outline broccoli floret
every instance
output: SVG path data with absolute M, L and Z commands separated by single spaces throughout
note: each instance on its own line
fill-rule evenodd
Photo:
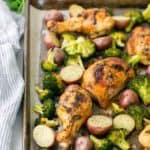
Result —
M 48 89 L 42 89 L 41 87 L 37 86 L 35 88 L 37 93 L 40 100 L 42 101 L 49 98 L 53 98 L 54 96 L 54 94 L 52 90 Z
M 146 118 L 150 118 L 150 110 L 149 110 L 146 108 L 142 106 L 136 105 L 132 105 L 128 107 L 127 112 L 129 114 L 133 117 L 135 121 L 136 129 L 139 130 L 143 128 L 143 119 Z
M 77 44 L 76 40 L 77 36 L 73 33 L 63 33 L 62 36 L 63 41 L 62 42 L 62 47 L 61 48 L 65 50 L 67 53 L 67 54 L 71 55 L 75 55 L 76 53 L 77 48 Z
M 41 68 L 44 69 L 42 70 L 47 72 L 54 71 L 56 70 L 58 66 L 54 61 L 54 53 L 52 49 L 50 49 L 47 54 L 47 59 L 42 61 L 41 64 Z
M 62 91 L 63 87 L 63 83 L 60 76 L 58 74 L 52 73 L 45 73 L 44 77 L 43 78 L 43 85 L 44 89 L 49 89 L 53 91 L 55 95 L 61 94 L 59 93 Z
M 125 129 L 113 129 L 109 134 L 107 138 L 116 146 L 120 148 L 122 150 L 126 150 L 130 149 L 130 145 L 129 144 L 126 140 L 127 139 L 125 139 L 128 134 L 128 131 Z
M 125 14 L 126 17 L 130 17 L 131 20 L 129 24 L 126 29 L 126 32 L 130 32 L 135 25 L 143 22 L 143 16 L 141 11 L 136 9 L 134 10 L 135 9 L 131 10 L 130 10 L 127 12 Z
M 87 58 L 91 56 L 95 51 L 95 46 L 93 42 L 89 39 L 82 36 L 79 36 L 77 37 L 71 34 L 67 33 L 67 36 L 66 34 L 62 36 L 63 38 L 62 47 L 68 55 L 79 55 L 83 58 Z
M 113 39 L 114 40 L 116 45 L 120 47 L 124 47 L 125 46 L 125 42 L 127 38 L 126 34 L 122 32 L 112 32 L 111 35 Z
M 84 70 L 84 66 L 81 58 L 80 55 L 75 55 L 77 56 L 69 56 L 66 61 L 66 65 L 72 65 L 77 64 L 80 65 Z
M 150 22 L 150 5 L 149 3 L 147 7 L 143 12 L 143 14 L 144 20 Z
M 55 106 L 53 100 L 49 99 L 48 99 L 44 101 L 42 105 L 38 105 L 38 104 L 33 107 L 33 110 L 37 113 L 44 117 L 49 118 L 49 119 L 53 117 L 55 112 Z
M 87 58 L 91 56 L 91 54 L 92 56 L 95 51 L 95 44 L 90 40 L 89 39 L 82 36 L 79 36 L 77 39 L 78 46 L 77 53 L 79 53 L 80 54 L 82 58 Z
M 61 36 L 63 40 L 62 43 L 62 48 L 64 48 L 68 46 L 70 44 L 76 40 L 76 34 L 72 33 L 63 33 Z
M 113 38 L 112 46 L 109 48 L 102 52 L 102 56 L 105 57 L 120 57 L 121 56 L 121 52 L 120 49 L 116 48 L 116 44 L 114 39 Z
M 124 109 L 119 106 L 118 104 L 114 103 L 112 103 L 112 110 L 114 115 L 124 112 Z
M 138 55 L 130 56 L 124 53 L 121 53 L 121 58 L 123 59 L 134 68 L 137 66 L 141 59 L 141 56 L 137 54 Z
M 135 91 L 140 97 L 145 105 L 146 105 L 150 104 L 150 77 L 146 76 L 138 75 L 140 76 L 136 76 L 133 78 L 131 80 L 128 84 L 128 88 L 129 88 Z
M 49 127 L 57 127 L 59 124 L 58 120 L 48 120 L 48 118 L 43 117 L 40 117 L 36 118 L 36 119 L 34 123 L 34 127 L 35 126 L 42 124 L 43 124 Z
M 115 48 L 116 49 L 112 48 L 108 48 L 110 49 L 107 49 L 102 53 L 103 57 L 119 57 L 121 55 L 121 51 L 119 49 Z
M 91 134 L 90 139 L 93 143 L 94 145 L 94 150 L 112 150 L 113 146 L 111 142 L 109 142 L 111 141 L 105 138 L 106 139 L 99 139 L 92 135 Z

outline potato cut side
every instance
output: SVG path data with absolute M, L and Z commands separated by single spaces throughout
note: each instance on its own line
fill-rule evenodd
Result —
M 87 125 L 88 129 L 90 132 L 91 133 L 95 135 L 102 135 L 106 133 L 111 129 L 112 125 L 112 118 L 107 116 L 101 115 L 95 115 L 91 117 L 90 117 L 87 122 Z
M 54 130 L 44 125 L 39 125 L 35 127 L 33 131 L 33 139 L 35 140 L 36 144 L 40 146 L 40 147 L 44 147 L 45 148 L 49 147 L 53 145 L 55 140 L 55 134 Z
M 134 120 L 130 115 L 126 114 L 121 114 L 117 116 L 116 116 L 113 121 L 113 127 L 116 128 L 121 128 L 125 129 L 129 132 L 133 131 L 133 130 L 135 127 L 135 121 Z
M 119 29 L 123 29 L 127 27 L 128 26 L 130 22 L 130 18 L 129 17 L 121 16 L 113 16 L 113 18 L 115 22 L 115 27 Z
M 83 74 L 83 69 L 78 65 L 70 65 L 65 67 L 61 70 L 60 75 L 63 81 L 65 81 L 67 83 L 73 83 L 79 80 L 79 78 L 80 80 Z

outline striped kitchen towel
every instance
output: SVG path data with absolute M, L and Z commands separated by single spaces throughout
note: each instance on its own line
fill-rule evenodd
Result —
M 11 150 L 10 143 L 11 145 L 11 141 L 12 135 L 12 128 L 15 121 L 16 116 L 21 102 L 22 96 L 24 89 L 24 82 L 21 74 L 18 68 L 16 57 L 17 53 L 21 50 L 19 42 L 24 29 L 23 25 L 24 21 L 19 15 L 15 15 L 10 12 L 5 3 L 1 0 L 0 1 L 0 150 Z

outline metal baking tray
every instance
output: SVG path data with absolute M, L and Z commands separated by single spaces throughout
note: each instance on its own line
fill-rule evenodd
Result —
M 34 150 L 38 149 L 35 145 L 32 138 L 32 130 L 34 125 L 34 121 L 36 117 L 36 115 L 32 110 L 33 104 L 38 103 L 38 99 L 34 87 L 37 82 L 38 84 L 41 75 L 40 66 L 40 62 L 41 54 L 43 55 L 41 50 L 44 49 L 42 42 L 42 38 L 41 38 L 43 27 L 43 17 L 47 10 L 52 8 L 64 10 L 69 7 L 70 4 L 75 3 L 79 4 L 85 7 L 102 7 L 106 6 L 109 7 L 113 7 L 116 13 L 118 14 L 129 8 L 136 8 L 134 7 L 140 8 L 145 7 L 149 2 L 150 4 L 150 0 L 133 0 L 135 1 L 127 0 L 27 0 L 26 3 L 26 18 L 25 39 L 25 43 L 24 48 L 25 46 L 24 59 L 24 71 L 25 85 L 24 103 L 23 134 L 23 149 L 26 150 Z

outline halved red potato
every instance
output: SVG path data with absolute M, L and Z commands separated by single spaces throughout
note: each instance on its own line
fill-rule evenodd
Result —
M 63 68 L 62 69 L 60 73 L 60 75 L 63 81 L 65 81 L 67 83 L 74 83 L 81 79 L 81 78 L 83 74 L 83 68 L 82 70 L 81 66 L 74 64 L 76 65 L 70 65 Z
M 55 133 L 53 129 L 48 127 L 49 126 L 43 125 L 38 125 L 34 128 L 33 133 L 33 138 L 37 145 L 39 145 L 41 147 L 47 148 L 52 146 L 54 144 L 55 140 Z
M 104 37 L 100 37 L 93 39 L 93 41 L 95 44 L 97 48 L 97 49 L 102 50 L 109 48 L 112 43 L 112 37 L 110 36 L 102 36 Z
M 128 26 L 130 22 L 130 18 L 129 17 L 121 16 L 113 16 L 113 18 L 115 21 L 115 27 L 118 29 L 124 29 Z
M 47 49 L 58 47 L 60 46 L 60 42 L 57 37 L 56 34 L 57 33 L 46 31 L 48 32 L 45 32 L 44 36 L 43 41 Z
M 78 137 L 76 140 L 75 145 L 75 150 L 92 150 L 93 146 L 93 145 L 89 137 L 90 136 L 80 136 L 82 137 Z
M 106 133 L 111 129 L 112 125 L 112 118 L 108 116 L 102 115 L 94 115 L 90 117 L 87 121 L 87 127 L 90 133 L 96 135 L 104 135 Z
M 130 115 L 126 114 L 119 114 L 121 115 L 117 115 L 113 120 L 113 127 L 116 128 L 121 128 L 126 129 L 129 133 L 134 130 L 135 126 L 135 121 L 134 120 Z
M 46 24 L 49 20 L 58 21 L 63 21 L 64 19 L 63 15 L 59 10 L 53 9 L 49 11 L 48 12 L 44 17 L 44 20 Z
M 139 103 L 139 99 L 137 93 L 136 95 L 136 91 L 135 93 L 134 91 L 130 89 L 126 89 L 126 90 L 122 92 L 119 98 L 119 104 L 121 107 L 126 109 L 127 107 L 133 104 L 138 104 Z

